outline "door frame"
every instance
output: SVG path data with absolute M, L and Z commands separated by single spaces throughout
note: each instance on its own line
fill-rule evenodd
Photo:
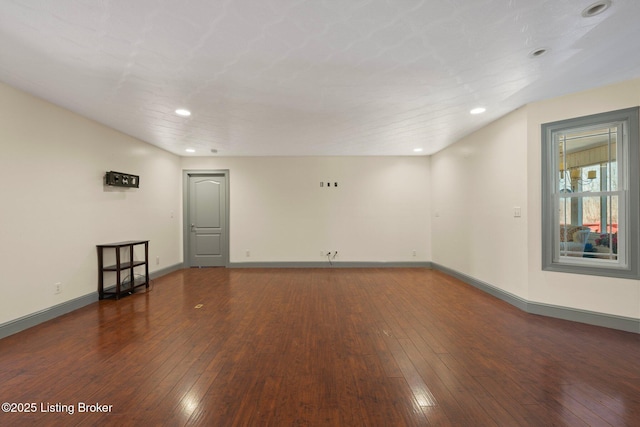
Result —
M 183 264 L 186 268 L 190 268 L 190 241 L 191 231 L 188 219 L 189 219 L 190 194 L 189 193 L 189 178 L 197 176 L 216 176 L 225 178 L 226 204 L 224 207 L 226 215 L 226 219 L 224 227 L 224 238 L 222 243 L 224 252 L 223 261 L 225 267 L 229 267 L 230 261 L 230 196 L 229 169 L 217 169 L 215 170 L 183 170 L 183 216 L 182 220 L 183 224 Z

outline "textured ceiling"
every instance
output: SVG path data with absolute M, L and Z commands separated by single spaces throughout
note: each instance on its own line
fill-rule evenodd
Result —
M 179 0 L 1 0 L 0 5 L 0 80 L 178 155 L 210 155 L 213 148 L 221 155 L 414 155 L 413 148 L 423 148 L 422 154 L 431 154 L 524 104 L 640 76 L 640 0 L 613 0 L 611 8 L 598 16 L 583 18 L 580 13 L 596 0 Z M 469 110 L 480 105 L 488 109 L 483 115 L 469 115 Z M 532 59 L 529 53 L 541 47 L 549 49 L 546 54 Z M 193 111 L 187 119 L 173 112 L 180 107 Z M 185 153 L 185 148 L 195 148 L 194 154 Z

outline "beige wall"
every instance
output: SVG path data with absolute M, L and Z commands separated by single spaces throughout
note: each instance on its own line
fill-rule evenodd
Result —
M 248 262 L 297 262 L 326 261 L 319 251 L 338 251 L 337 261 L 410 262 L 430 261 L 429 178 L 430 174 L 429 157 L 417 157 L 335 157 L 183 158 L 182 167 L 187 170 L 228 169 L 230 174 L 230 260 L 235 263 Z M 321 182 L 338 182 L 338 188 L 319 187 Z
M 292 262 L 323 261 L 320 250 L 339 251 L 338 261 L 436 262 L 530 301 L 640 319 L 640 283 L 636 281 L 540 271 L 540 123 L 640 105 L 640 79 L 612 86 L 529 105 L 502 118 L 431 157 L 180 158 L 0 83 L 0 195 L 0 266 L 1 276 L 0 324 L 97 291 L 96 244 L 137 238 L 150 239 L 151 272 L 182 263 L 182 169 L 226 169 L 230 170 L 231 262 Z M 109 169 L 141 175 L 141 187 L 134 191 L 103 186 L 103 175 Z M 319 188 L 320 181 L 339 182 L 339 188 Z M 64 292 L 54 296 L 53 284 L 61 281 Z M 513 208 L 521 207 L 522 217 L 514 218 Z
M 541 208 L 540 204 L 541 192 L 541 176 L 540 172 L 541 152 L 540 145 L 541 141 L 540 124 L 592 114 L 632 107 L 640 105 L 640 79 L 626 82 L 576 94 L 532 104 L 528 106 L 528 147 L 527 158 L 529 173 L 528 185 L 529 215 L 528 237 L 529 243 L 529 260 L 528 269 L 529 299 L 538 302 L 640 319 L 640 281 L 619 279 L 541 271 Z M 640 165 L 631 165 L 636 168 Z
M 70 300 L 97 292 L 97 263 L 96 244 L 133 239 L 150 239 L 151 271 L 181 263 L 181 194 L 180 161 L 178 157 L 7 86 L 0 84 L 0 224 L 0 324 L 40 311 Z M 123 190 L 103 186 L 103 176 L 108 169 L 140 175 L 140 188 Z M 62 293 L 55 295 L 52 288 L 56 282 L 62 283 Z M 160 256 L 160 265 L 154 262 Z
M 631 318 L 640 318 L 640 281 L 541 271 L 541 144 L 540 126 L 544 123 L 640 105 L 640 79 L 598 89 L 531 104 L 504 117 L 433 156 L 432 167 L 433 261 L 532 302 L 577 309 Z M 513 218 L 513 209 L 516 205 L 522 208 L 521 219 Z
M 526 192 L 527 174 L 526 152 L 527 146 L 526 112 L 520 109 L 467 137 L 432 157 L 432 222 L 433 233 L 432 246 L 434 262 L 487 283 L 522 298 L 527 298 L 527 196 Z M 514 217 L 514 208 L 521 208 L 522 216 L 518 218 Z

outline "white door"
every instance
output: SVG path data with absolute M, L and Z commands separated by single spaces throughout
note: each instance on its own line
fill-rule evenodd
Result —
M 188 233 L 189 267 L 212 267 L 225 266 L 228 258 L 226 205 L 227 201 L 226 186 L 226 177 L 222 175 L 206 175 L 190 174 L 188 182 L 188 213 L 186 218 Z

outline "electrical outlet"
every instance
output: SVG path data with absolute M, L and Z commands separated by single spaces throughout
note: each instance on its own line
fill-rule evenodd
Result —
M 250 257 L 250 250 L 247 249 L 246 252 L 246 257 Z
M 61 282 L 58 282 L 54 284 L 54 294 L 60 294 L 62 291 L 62 286 Z
M 417 252 L 418 251 L 414 250 L 412 252 L 413 257 L 416 257 L 417 256 Z
M 160 263 L 160 259 L 158 255 L 156 258 L 156 265 L 159 265 Z

